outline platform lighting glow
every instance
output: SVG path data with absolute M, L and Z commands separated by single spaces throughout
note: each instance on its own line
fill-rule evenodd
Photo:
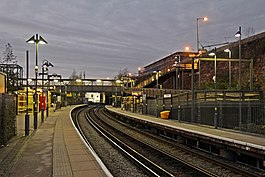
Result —
M 37 35 L 33 35 L 30 39 L 29 38 L 26 42 L 30 44 L 36 44 L 34 43 L 39 44 L 48 44 L 48 43 L 45 39 L 40 36 L 41 35 L 35 34 Z
M 235 35 L 235 37 L 240 37 L 241 36 L 241 32 L 239 30 Z
M 231 52 L 230 49 L 225 49 L 224 52 Z
M 81 79 L 76 79 L 76 82 L 81 82 Z
M 216 54 L 212 52 L 212 53 L 207 54 L 210 56 L 215 56 Z

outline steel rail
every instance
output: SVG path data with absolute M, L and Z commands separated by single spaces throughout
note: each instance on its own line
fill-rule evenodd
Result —
M 86 113 L 86 116 L 89 123 L 103 136 L 116 148 L 129 158 L 136 164 L 144 170 L 150 175 L 155 176 L 175 176 L 173 175 L 154 163 L 149 160 L 135 150 L 128 146 L 124 143 L 122 142 L 114 136 L 110 134 L 110 133 L 97 123 L 95 122 L 89 113 Z
M 230 165 L 220 161 L 216 159 L 211 158 L 201 154 L 184 149 L 180 147 L 177 147 L 182 151 L 185 153 L 190 153 L 192 157 L 197 156 L 199 157 L 197 158 L 203 159 L 208 162 L 210 162 L 219 166 L 220 167 L 225 169 L 231 171 L 231 173 L 234 173 L 242 175 L 253 176 L 259 176 L 258 174 L 254 174 L 251 172 L 234 166 L 230 166 Z M 135 137 L 130 137 L 134 139 L 135 139 L 135 140 L 145 144 L 150 147 L 155 149 L 168 156 L 175 159 L 188 166 L 197 170 L 206 175 L 211 176 L 220 176 L 216 174 L 211 172 L 208 170 L 198 166 L 193 165 L 193 164 L 186 161 L 180 158 L 173 156 L 170 154 L 150 145 L 145 143 L 145 142 L 138 139 L 133 138 Z M 157 136 L 148 134 L 144 132 L 141 132 L 153 138 L 159 139 L 161 141 L 172 144 L 173 145 L 177 145 L 169 141 L 164 140 L 166 139 L 158 138 Z M 132 129 L 137 130 L 137 129 L 130 126 L 123 122 L 119 121 L 119 123 L 121 123 L 128 128 Z M 113 117 L 104 111 L 101 112 L 106 116 L 111 119 L 113 119 Z M 117 119 L 114 119 L 114 121 L 117 121 Z M 131 135 L 126 135 L 129 136 Z

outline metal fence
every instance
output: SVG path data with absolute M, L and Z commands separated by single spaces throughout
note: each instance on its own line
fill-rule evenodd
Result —
M 212 126 L 216 128 L 221 128 L 236 129 L 256 133 L 265 134 L 265 125 L 264 110 L 263 93 L 259 92 L 241 91 L 243 92 L 227 91 L 195 91 L 193 100 L 191 92 L 176 94 L 167 94 L 167 97 L 150 98 L 146 97 L 140 101 L 131 103 L 127 108 L 132 108 L 126 110 L 151 115 L 158 117 L 160 117 L 160 112 L 167 110 L 171 112 L 169 118 L 178 121 L 194 123 Z
M 16 133 L 16 104 L 15 97 L 16 96 L 3 93 L 0 93 L 0 141 L 1 145 L 6 145 L 8 140 L 13 137 Z

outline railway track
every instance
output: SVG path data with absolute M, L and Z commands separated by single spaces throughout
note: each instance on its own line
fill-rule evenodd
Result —
M 141 131 L 139 132 L 139 129 L 129 134 L 129 135 L 138 141 L 141 140 L 141 143 L 145 144 L 153 148 L 157 151 L 163 152 L 163 157 L 168 156 L 173 157 L 173 161 L 178 161 L 208 176 L 260 176 L 264 175 L 264 172 L 260 171 L 244 165 L 238 165 L 234 163 L 224 159 L 220 159 L 220 158 L 214 155 L 210 155 L 207 153 L 181 145 L 167 138 L 161 138 L 155 135 Z M 104 121 L 112 119 L 113 123 L 117 123 L 117 119 L 103 111 L 102 107 L 98 112 L 101 111 L 101 115 L 103 114 L 106 116 Z M 127 125 L 122 122 L 119 123 L 122 124 L 126 127 L 121 131 L 126 132 L 125 130 L 129 129 L 136 130 L 135 128 Z M 138 131 L 141 137 L 136 136 Z M 116 128 L 120 127 L 120 125 L 117 125 Z M 161 148 L 162 146 L 165 147 L 167 146 L 167 148 Z M 149 141 L 145 141 L 148 137 Z M 142 135 L 146 135 L 143 138 Z
M 114 117 L 108 114 L 102 107 L 98 108 L 91 108 L 85 111 L 86 120 L 96 128 L 98 132 L 101 132 L 106 139 L 118 149 L 139 167 L 149 176 L 179 176 L 184 174 L 187 176 L 254 176 L 260 176 L 260 174 L 255 174 L 247 168 L 240 168 L 226 161 L 224 162 L 215 156 L 210 156 L 196 150 L 189 148 L 183 146 L 164 138 L 156 136 L 147 132 L 140 131 L 139 129 L 130 126 L 122 122 L 118 122 Z
M 165 170 L 145 157 L 139 153 L 134 149 L 124 143 L 117 137 L 111 133 L 109 133 L 109 129 L 107 129 L 103 127 L 94 120 L 98 118 L 98 116 L 94 116 L 97 114 L 92 114 L 91 112 L 94 112 L 95 109 L 91 109 L 89 110 L 90 114 L 86 113 L 86 117 L 88 121 L 97 131 L 101 133 L 102 136 L 110 143 L 111 143 L 114 148 L 115 148 L 125 156 L 131 161 L 138 167 L 144 171 L 148 176 L 166 176 L 164 177 L 170 176 L 174 176 L 174 175 Z
M 82 136 L 83 138 L 88 144 L 97 154 L 101 159 L 103 162 L 107 167 L 113 176 L 117 177 L 130 176 L 134 176 L 145 177 L 150 176 L 150 175 L 138 167 L 137 167 L 126 157 L 125 157 L 124 153 L 121 153 L 120 150 L 116 150 L 110 142 L 109 140 L 105 141 L 107 136 L 103 135 L 101 131 L 97 128 L 92 125 L 93 123 L 91 122 L 92 124 L 90 124 L 85 116 L 85 111 L 89 111 L 94 108 L 92 107 L 88 107 L 90 108 L 83 108 L 79 110 L 74 112 L 74 115 L 72 115 L 73 121 L 76 127 Z

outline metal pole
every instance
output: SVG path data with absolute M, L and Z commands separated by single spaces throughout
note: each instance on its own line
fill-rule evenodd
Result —
M 217 128 L 218 111 L 217 106 L 217 58 L 215 54 L 214 70 L 215 68 L 214 73 L 215 71 L 215 81 L 214 79 L 215 83 L 215 107 L 214 112 L 215 110 L 214 115 L 214 127 Z
M 231 71 L 231 61 L 229 61 L 229 86 L 231 89 L 231 78 L 232 80 Z
M 175 57 L 176 71 L 176 91 L 179 87 L 178 81 L 179 83 L 178 74 L 180 72 L 178 72 L 180 64 L 180 55 L 176 55 Z M 177 65 L 178 63 L 178 67 Z
M 176 65 L 176 91 L 178 88 L 178 67 Z
M 59 76 L 60 78 L 60 94 L 59 92 L 60 96 L 60 108 L 61 110 L 62 102 L 62 98 L 61 89 L 62 91 L 61 86 L 61 75 Z
M 47 77 L 48 81 L 47 88 L 47 97 L 46 110 L 46 117 L 50 116 L 49 115 L 49 90 L 50 84 L 48 70 L 47 71 Z
M 191 84 L 192 96 L 192 100 L 191 115 L 191 122 L 194 122 L 194 103 L 195 99 L 194 84 L 194 56 L 192 59 L 192 69 L 191 80 Z
M 29 52 L 27 49 L 26 54 L 26 70 L 27 68 L 26 77 L 26 108 L 25 123 L 25 136 L 29 135 L 29 117 L 30 119 L 28 112 L 28 85 L 29 69 Z
M 242 104 L 241 106 L 242 93 L 241 88 L 242 90 L 241 85 L 241 66 L 242 68 L 241 64 L 242 66 L 241 59 L 241 26 L 239 26 L 239 35 L 240 33 L 239 40 L 239 89 L 240 93 L 239 104 L 239 126 L 241 130 L 242 126 Z
M 41 121 L 43 124 L 44 120 L 44 101 L 43 96 L 44 98 L 44 66 L 42 66 L 42 91 L 41 106 Z
M 199 19 L 198 17 L 196 20 L 196 39 L 197 49 L 198 52 L 199 48 L 199 33 L 198 35 L 199 22 L 198 23 Z
M 201 67 L 201 63 L 199 58 L 198 61 L 198 65 L 199 73 L 198 78 L 199 76 L 198 80 L 199 78 L 199 88 L 200 90 L 201 82 L 201 71 L 200 73 Z
M 157 70 L 156 77 L 157 89 L 159 89 L 158 74 L 158 72 Z
M 252 91 L 253 87 L 253 59 L 251 59 L 250 68 L 250 91 Z
M 36 46 L 36 59 L 35 63 L 36 61 L 35 70 L 35 88 L 34 103 L 34 129 L 37 129 L 38 123 L 38 99 L 37 88 L 37 84 L 38 68 L 38 42 L 35 42 Z M 36 38 L 38 41 L 38 34 L 36 34 Z
M 240 32 L 239 41 L 239 90 L 241 90 L 241 66 L 242 68 L 241 63 L 241 26 L 239 26 L 239 34 Z
M 231 71 L 231 60 L 229 60 L 229 86 L 231 89 L 231 82 L 232 78 Z M 229 50 L 228 54 L 229 52 L 229 59 L 231 59 L 231 51 Z
M 182 86 L 181 87 L 183 91 L 184 85 L 184 72 L 182 68 L 182 82 L 181 80 L 182 84 L 181 82 Z

